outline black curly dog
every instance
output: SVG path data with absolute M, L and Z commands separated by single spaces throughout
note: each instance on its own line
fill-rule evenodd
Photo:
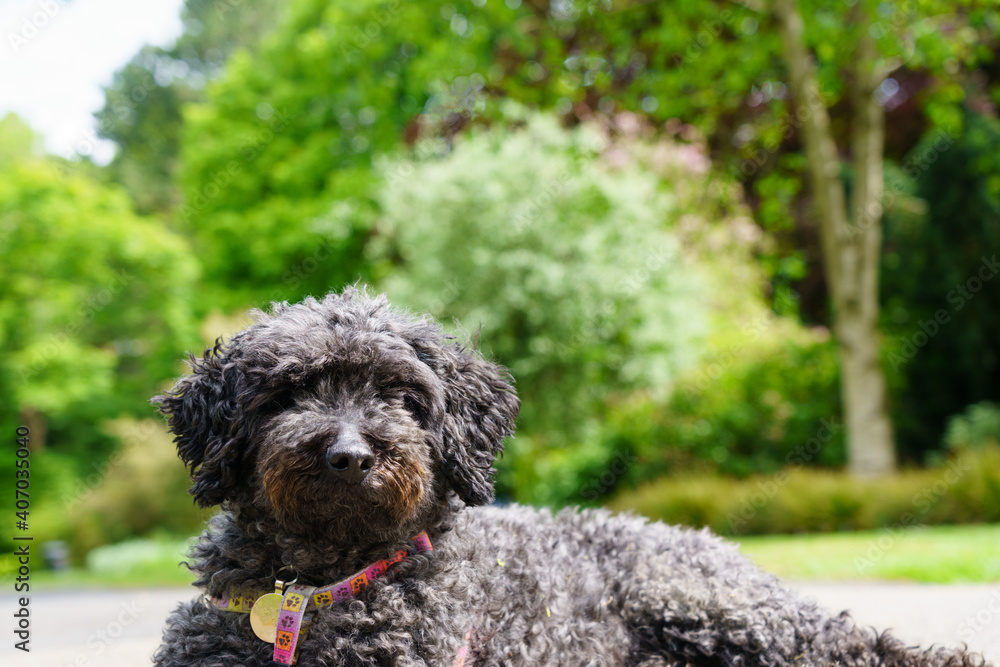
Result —
M 491 508 L 493 463 L 512 427 L 520 406 L 507 372 L 450 339 L 428 318 L 413 318 L 362 290 L 353 289 L 296 305 L 278 304 L 253 325 L 192 362 L 192 373 L 155 401 L 168 417 L 181 457 L 191 469 L 194 496 L 202 506 L 222 505 L 190 555 L 203 595 L 181 606 L 170 618 L 154 664 L 166 667 L 254 666 L 270 664 L 273 647 L 253 635 L 247 615 L 217 608 L 210 599 L 240 589 L 272 590 L 279 570 L 292 567 L 301 581 L 316 586 L 334 583 L 403 548 L 416 533 L 428 531 L 434 550 L 405 557 L 355 597 L 308 614 L 313 625 L 300 644 L 299 665 L 453 665 L 460 651 L 467 651 L 465 665 L 851 665 L 983 665 L 978 655 L 944 648 L 910 649 L 888 635 L 857 628 L 847 614 L 831 615 L 792 592 L 714 535 L 599 511 L 550 512 L 523 507 Z

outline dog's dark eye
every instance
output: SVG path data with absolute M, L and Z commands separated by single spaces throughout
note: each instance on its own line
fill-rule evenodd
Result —
M 415 416 L 419 417 L 419 414 L 423 411 L 422 407 L 414 397 L 406 394 L 403 398 L 403 405 L 406 410 Z
M 427 412 L 423 404 L 413 395 L 408 393 L 403 395 L 402 400 L 404 409 L 408 411 L 421 425 L 426 425 Z
M 260 405 L 260 408 L 267 413 L 274 414 L 285 412 L 295 405 L 294 397 L 291 392 L 283 391 L 271 396 L 270 399 Z

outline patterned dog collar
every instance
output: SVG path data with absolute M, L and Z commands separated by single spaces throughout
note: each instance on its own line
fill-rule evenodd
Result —
M 330 606 L 337 602 L 355 597 L 372 581 L 384 575 L 390 566 L 411 555 L 411 551 L 401 550 L 389 558 L 382 560 L 339 582 L 319 588 L 277 581 L 275 593 L 237 589 L 225 594 L 220 598 L 210 598 L 213 604 L 221 610 L 239 613 L 252 613 L 255 606 L 269 604 L 271 600 L 261 603 L 266 599 L 273 599 L 274 608 L 264 615 L 268 626 L 274 620 L 274 651 L 272 665 L 294 665 L 297 660 L 300 635 L 304 636 L 308 631 L 309 623 L 305 616 L 306 612 Z M 411 539 L 412 553 L 428 552 L 434 549 L 425 531 Z M 270 637 L 264 637 L 257 633 L 262 640 L 269 641 Z

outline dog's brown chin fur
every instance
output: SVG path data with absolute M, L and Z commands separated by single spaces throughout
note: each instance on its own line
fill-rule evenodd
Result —
M 384 477 L 386 499 L 377 505 L 389 511 L 397 523 L 401 523 L 413 517 L 426 499 L 426 493 L 424 479 L 429 477 L 430 473 L 422 461 L 414 460 L 407 466 L 401 466 L 391 474 Z
M 262 494 L 282 524 L 294 532 L 314 531 L 317 524 L 327 524 L 332 534 L 357 534 L 357 527 L 382 523 L 391 526 L 411 523 L 428 502 L 428 485 L 423 481 L 431 476 L 428 467 L 419 457 L 405 462 L 385 461 L 358 485 L 345 486 L 322 472 L 299 470 L 297 466 L 265 461 L 260 470 Z

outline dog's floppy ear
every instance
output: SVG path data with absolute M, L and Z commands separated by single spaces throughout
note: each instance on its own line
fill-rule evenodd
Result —
M 170 430 L 174 434 L 179 456 L 189 468 L 193 484 L 190 492 L 202 508 L 217 505 L 227 498 L 237 485 L 240 459 L 244 448 L 245 428 L 237 398 L 241 393 L 246 380 L 236 363 L 225 361 L 220 340 L 213 349 L 206 350 L 202 358 L 190 357 L 192 373 L 181 379 L 171 391 L 151 400 L 167 418 Z
M 512 378 L 506 370 L 455 344 L 445 344 L 437 349 L 438 364 L 432 365 L 445 384 L 445 409 L 442 434 L 443 445 L 442 468 L 445 477 L 453 489 L 467 505 L 483 505 L 492 501 L 494 471 L 492 464 L 502 450 L 504 438 L 512 434 L 520 403 L 512 384 Z

